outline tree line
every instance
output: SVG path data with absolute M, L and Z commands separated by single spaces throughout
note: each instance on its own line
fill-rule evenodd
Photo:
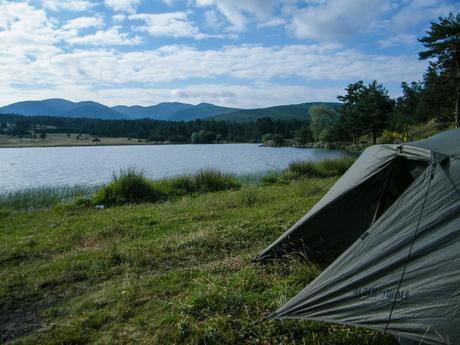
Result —
M 8 115 L 0 115 L 0 131 L 7 135 L 22 136 L 29 136 L 41 133 L 52 133 L 87 134 L 97 137 L 125 137 L 139 139 L 155 143 L 169 142 L 174 143 L 202 143 L 225 142 L 260 142 L 268 132 L 281 139 L 301 136 L 309 124 L 307 120 L 273 120 L 269 118 L 263 118 L 253 121 L 240 123 L 229 121 L 203 120 L 199 119 L 192 121 L 185 122 L 165 121 L 149 119 L 129 120 L 110 120 L 40 116 L 24 116 L 12 114 Z M 303 138 L 306 142 L 312 138 Z

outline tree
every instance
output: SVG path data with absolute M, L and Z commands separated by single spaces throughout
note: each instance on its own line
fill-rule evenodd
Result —
M 403 81 L 401 85 L 403 95 L 397 98 L 395 108 L 389 119 L 389 128 L 399 140 L 404 141 L 408 138 L 411 126 L 417 123 L 425 121 L 425 112 L 421 113 L 420 109 L 421 99 L 423 88 L 422 84 L 418 82 L 413 82 L 409 84 Z
M 364 134 L 371 134 L 375 145 L 378 135 L 387 127 L 390 114 L 392 113 L 394 106 L 394 102 L 389 96 L 387 91 L 382 84 L 378 84 L 375 80 L 366 87 L 362 81 L 349 85 L 346 89 L 347 93 L 345 96 L 338 96 L 338 99 L 344 103 L 342 108 L 343 120 L 342 126 L 349 131 L 349 136 L 355 139 Z
M 299 140 L 301 144 L 305 144 L 309 142 L 313 141 L 313 136 L 311 131 L 310 124 L 306 123 L 308 124 L 303 125 L 297 130 L 294 132 L 294 136 Z
M 453 118 L 453 111 L 455 107 L 456 90 L 455 80 L 449 76 L 447 72 L 441 69 L 433 63 L 430 64 L 424 76 L 420 102 L 417 111 L 418 118 L 422 121 L 426 121 L 433 118 L 441 122 L 452 122 Z
M 350 84 L 345 88 L 346 94 L 343 96 L 340 95 L 336 98 L 340 101 L 343 102 L 343 106 L 341 108 L 342 118 L 342 122 L 340 126 L 348 138 L 355 139 L 361 135 L 365 130 L 362 121 L 360 121 L 360 114 L 357 107 L 358 102 L 361 95 L 364 92 L 365 88 L 363 81 L 358 81 L 358 82 Z
M 327 107 L 319 106 L 312 106 L 309 111 L 311 120 L 310 127 L 313 137 L 314 141 L 326 141 L 330 142 L 335 140 L 334 133 L 336 126 L 340 119 L 340 114 L 333 109 Z
M 196 144 L 199 143 L 199 136 L 198 132 L 193 132 L 191 135 L 191 142 L 192 144 Z
M 438 67 L 455 81 L 455 117 L 457 127 L 460 127 L 460 14 L 455 14 L 451 13 L 446 17 L 439 17 L 439 23 L 431 23 L 430 31 L 427 31 L 427 35 L 419 40 L 427 50 L 420 52 L 419 55 L 420 59 L 424 60 L 432 58 L 437 58 L 433 66 Z

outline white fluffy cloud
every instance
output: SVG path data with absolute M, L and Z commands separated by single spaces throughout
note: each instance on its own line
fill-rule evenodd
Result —
M 208 36 L 204 34 L 188 20 L 188 16 L 186 12 L 169 12 L 171 13 L 151 14 L 134 14 L 127 17 L 131 20 L 136 20 L 144 22 L 144 25 L 136 27 L 136 30 L 147 33 L 152 36 L 159 37 L 165 36 L 174 37 L 192 37 L 198 39 L 202 39 Z
M 131 13 L 136 11 L 135 10 L 136 6 L 140 3 L 140 0 L 104 0 L 105 5 L 109 7 L 115 11 L 120 11 L 127 12 Z
M 435 20 L 440 16 L 445 16 L 451 11 L 458 10 L 458 3 L 456 7 L 453 3 L 443 0 L 406 0 L 396 13 L 391 19 L 388 28 L 392 31 L 400 33 L 404 33 L 421 23 L 426 22 L 429 20 Z
M 368 31 L 375 23 L 385 11 L 389 10 L 389 0 L 350 0 L 346 1 L 338 0 L 330 0 L 322 2 L 309 3 L 307 7 L 297 11 L 293 14 L 291 23 L 287 26 L 297 38 L 305 38 L 323 41 L 336 41 L 356 34 Z
M 126 33 L 120 32 L 120 26 L 114 26 L 106 30 L 97 30 L 94 34 L 90 34 L 82 36 L 77 35 L 73 37 L 67 38 L 66 43 L 73 45 L 86 45 L 107 46 L 130 45 L 135 45 L 141 43 L 141 38 L 137 36 L 131 37 Z
M 192 47 L 174 46 L 167 46 L 152 50 L 139 52 L 119 52 L 104 49 L 88 50 L 78 50 L 70 52 L 55 52 L 52 56 L 32 62 L 23 60 L 14 62 L 14 67 L 3 73 L 0 79 L 3 83 L 3 90 L 11 89 L 15 83 L 27 83 L 41 87 L 35 80 L 45 80 L 48 94 L 61 89 L 63 96 L 70 85 L 89 90 L 102 89 L 106 86 L 125 88 L 125 84 L 136 83 L 142 85 L 144 90 L 155 89 L 159 83 L 192 79 L 200 79 L 204 81 L 223 76 L 241 80 L 243 84 L 249 82 L 253 86 L 246 86 L 246 90 L 259 88 L 254 84 L 269 85 L 274 78 L 284 78 L 290 76 L 296 76 L 305 80 L 334 80 L 338 81 L 363 79 L 367 80 L 375 78 L 382 82 L 398 82 L 402 80 L 414 80 L 419 76 L 425 67 L 423 63 L 414 61 L 413 57 L 382 56 L 363 54 L 353 50 L 345 50 L 333 45 L 291 45 L 283 47 L 248 46 L 238 47 L 227 47 L 217 50 L 198 50 Z M 200 95 L 192 93 L 194 89 L 202 91 L 203 86 L 188 86 L 188 93 L 177 94 L 183 98 L 198 99 Z M 0 65 L 11 64 L 12 58 L 0 54 Z M 275 93 L 270 97 L 262 98 L 258 101 L 272 103 L 277 92 L 271 89 Z M 236 102 L 250 103 L 250 97 L 246 97 Z M 211 94 L 206 97 L 222 98 L 224 95 Z
M 63 10 L 61 9 L 72 11 L 83 11 L 88 10 L 97 5 L 91 1 L 87 0 L 42 0 L 43 7 L 50 10 L 54 11 Z
M 101 27 L 104 23 L 102 18 L 100 17 L 80 17 L 67 21 L 65 25 L 62 26 L 63 29 L 68 30 L 74 30 L 72 29 L 78 30 L 86 28 L 95 27 Z
M 251 17 L 261 21 L 267 21 L 272 17 L 274 9 L 280 1 L 276 0 L 248 0 L 244 1 L 224 0 L 196 0 L 196 5 L 200 7 L 205 7 L 214 6 L 231 24 L 230 30 L 240 32 L 246 29 L 246 26 L 250 20 Z

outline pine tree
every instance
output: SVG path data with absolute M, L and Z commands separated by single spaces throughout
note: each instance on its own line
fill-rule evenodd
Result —
M 420 52 L 419 57 L 423 60 L 432 58 L 436 58 L 435 66 L 446 72 L 446 74 L 455 80 L 456 99 L 455 100 L 455 115 L 457 127 L 460 127 L 460 14 L 455 14 L 451 13 L 446 17 L 439 17 L 439 23 L 431 23 L 430 31 L 427 31 L 427 35 L 419 40 L 427 50 Z

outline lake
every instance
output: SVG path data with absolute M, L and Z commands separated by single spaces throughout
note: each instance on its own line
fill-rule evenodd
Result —
M 140 145 L 118 146 L 64 147 L 16 148 L 0 148 L 0 190 L 15 190 L 30 187 L 72 185 L 96 185 L 108 182 L 111 178 L 114 172 L 127 168 L 135 168 L 143 171 L 146 176 L 153 179 L 158 179 L 188 173 L 192 173 L 204 168 L 216 168 L 223 171 L 240 175 L 262 174 L 267 172 L 286 168 L 290 162 L 298 160 L 308 160 L 315 161 L 342 157 L 345 153 L 316 149 L 305 149 L 285 147 L 279 148 L 261 147 L 257 144 L 211 144 L 207 145 Z

